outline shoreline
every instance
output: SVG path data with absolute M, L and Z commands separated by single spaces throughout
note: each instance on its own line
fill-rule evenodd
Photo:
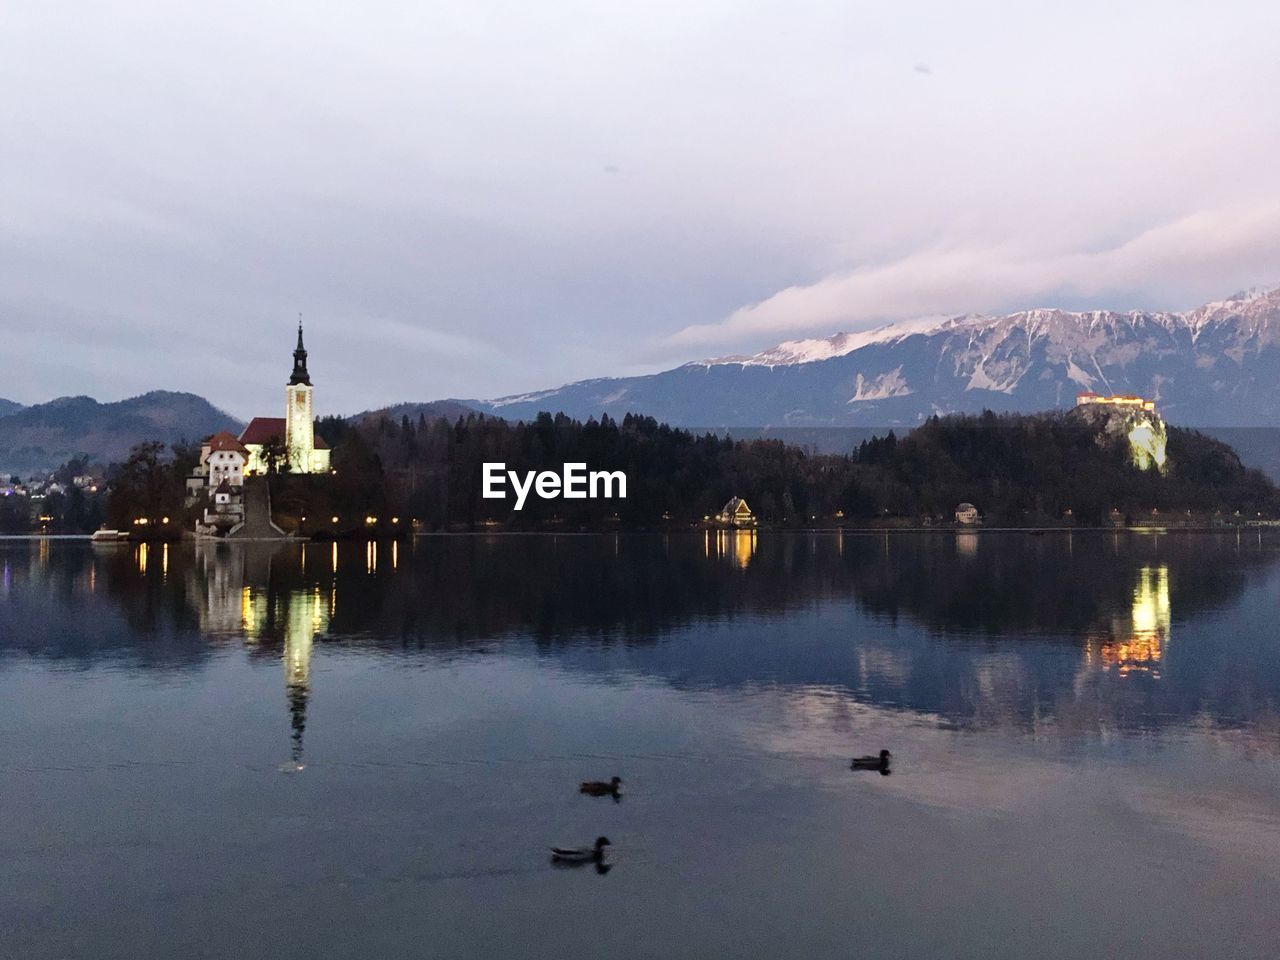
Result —
M 986 527 L 965 527 L 891 526 L 880 527 L 848 526 L 820 527 L 691 527 L 678 530 L 640 529 L 554 531 L 541 530 L 421 531 L 407 537 L 376 537 L 317 538 L 295 537 L 264 539 L 235 538 L 231 539 L 193 537 L 120 540 L 100 543 L 103 547 L 145 543 L 233 544 L 242 543 L 306 544 L 313 543 L 372 542 L 397 539 L 464 537 L 597 537 L 625 535 L 632 536 L 712 533 L 745 533 L 851 535 L 861 536 L 899 534 L 973 535 L 978 534 L 1023 534 L 1124 533 L 1148 535 L 1222 533 L 1250 531 L 1280 530 L 1280 521 L 1265 521 L 1221 526 L 1194 525 L 1190 526 Z M 0 542 L 44 541 L 93 542 L 91 534 L 32 534 L 0 534 Z

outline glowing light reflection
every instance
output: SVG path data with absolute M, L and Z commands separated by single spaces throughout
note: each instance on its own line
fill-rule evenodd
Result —
M 1128 617 L 1114 617 L 1109 635 L 1098 637 L 1086 646 L 1086 663 L 1124 675 L 1140 673 L 1159 679 L 1161 663 L 1167 650 L 1171 626 L 1171 610 L 1169 592 L 1169 573 L 1167 565 L 1141 567 L 1132 595 Z

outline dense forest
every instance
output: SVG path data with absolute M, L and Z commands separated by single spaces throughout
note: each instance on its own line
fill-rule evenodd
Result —
M 312 533 L 338 532 L 370 517 L 384 525 L 390 517 L 417 519 L 426 529 L 473 528 L 495 521 L 517 528 L 681 525 L 712 517 L 732 495 L 744 497 L 762 522 L 799 525 L 865 521 L 950 522 L 958 502 L 976 503 L 989 524 L 1102 523 L 1115 511 L 1131 520 L 1158 514 L 1241 517 L 1280 515 L 1280 494 L 1262 472 L 1246 469 L 1228 446 L 1194 431 L 1169 428 L 1167 472 L 1140 471 L 1130 463 L 1128 447 L 1103 435 L 1095 425 L 1070 412 L 1029 415 L 989 414 L 932 418 L 902 438 L 890 432 L 842 455 L 814 455 L 776 440 L 744 441 L 675 429 L 638 415 L 581 422 L 544 413 L 530 423 L 513 423 L 477 414 L 456 421 L 375 417 L 356 424 L 337 418 L 320 419 L 317 430 L 333 446 L 336 477 L 277 477 L 272 490 L 277 512 L 303 517 Z M 522 512 L 513 511 L 513 501 L 481 498 L 483 463 L 500 462 L 515 471 L 559 471 L 565 462 L 584 462 L 592 470 L 622 470 L 628 477 L 627 499 L 570 500 L 529 498 Z
M 901 438 L 891 432 L 840 455 L 817 455 L 773 439 L 740 440 L 671 428 L 645 416 L 580 421 L 544 414 L 525 424 L 474 414 L 454 421 L 380 417 L 354 422 L 334 417 L 317 420 L 317 430 L 332 446 L 335 474 L 318 476 L 279 474 L 269 479 L 275 516 L 284 528 L 319 536 L 406 531 L 415 520 L 423 530 L 477 529 L 499 524 L 516 529 L 652 528 L 687 525 L 715 515 L 732 496 L 744 497 L 762 523 L 794 525 L 948 523 L 960 502 L 975 503 L 989 525 L 1059 524 L 1098 525 L 1118 517 L 1128 521 L 1185 519 L 1189 511 L 1197 522 L 1280 516 L 1280 492 L 1261 472 L 1245 468 L 1230 447 L 1195 431 L 1169 427 L 1167 471 L 1141 471 L 1131 464 L 1128 446 L 1074 413 L 1020 414 L 933 417 Z M 172 536 L 192 526 L 183 506 L 183 480 L 195 463 L 195 449 L 146 443 L 110 472 L 106 522 L 125 529 L 134 516 L 168 517 Z M 513 510 L 514 500 L 482 499 L 482 464 L 501 461 L 510 471 L 560 471 L 565 462 L 583 462 L 592 470 L 623 471 L 628 482 L 626 499 L 528 499 L 522 511 Z M 84 512 L 77 501 L 58 505 L 63 530 L 97 521 L 97 510 Z

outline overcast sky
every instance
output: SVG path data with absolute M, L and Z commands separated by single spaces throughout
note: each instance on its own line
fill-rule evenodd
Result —
M 305 314 L 318 412 L 350 412 L 400 400 L 499 396 L 587 377 L 647 372 L 701 357 L 759 350 L 785 338 L 860 329 L 903 317 L 1048 305 L 1183 308 L 1252 285 L 1280 282 L 1280 5 L 1272 2 L 910 2 L 452 2 L 13 2 L 0 4 L 0 396 L 29 403 L 76 392 L 113 400 L 157 387 L 193 390 L 241 417 L 280 407 L 297 313 Z

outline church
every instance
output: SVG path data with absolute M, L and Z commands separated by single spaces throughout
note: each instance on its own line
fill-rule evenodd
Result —
M 285 461 L 277 464 L 277 468 L 294 474 L 330 473 L 330 450 L 326 441 L 314 435 L 313 388 L 307 368 L 307 352 L 304 346 L 302 325 L 300 320 L 292 374 L 286 387 L 285 417 L 253 417 L 238 439 L 246 452 L 245 476 L 267 474 L 270 459 L 283 457 Z

